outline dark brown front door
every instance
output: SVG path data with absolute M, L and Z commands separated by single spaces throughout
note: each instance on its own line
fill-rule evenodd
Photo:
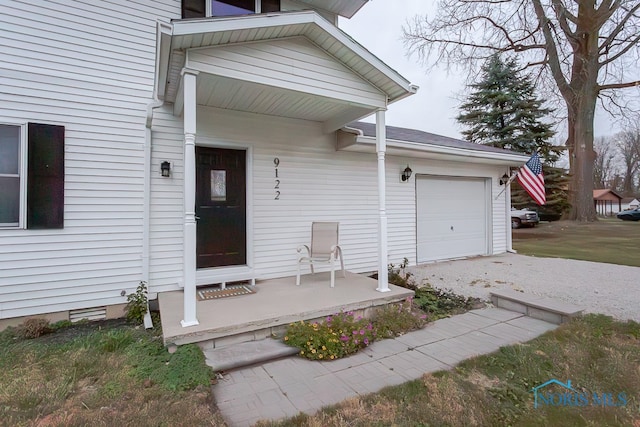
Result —
M 196 179 L 197 251 L 197 268 L 204 268 L 246 264 L 246 152 L 242 150 L 237 150 L 201 147 L 196 147 L 197 174 Z

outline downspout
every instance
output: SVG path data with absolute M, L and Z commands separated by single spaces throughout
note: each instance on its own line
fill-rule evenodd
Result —
M 153 117 L 153 110 L 163 105 L 163 102 L 158 100 L 154 93 L 154 99 L 147 105 L 146 112 L 144 152 L 144 172 L 143 195 L 143 222 L 142 245 L 142 281 L 149 285 L 150 271 L 150 207 L 151 185 L 151 129 Z M 153 328 L 153 323 L 150 313 L 148 301 L 147 302 L 147 311 L 144 317 L 144 326 L 148 329 Z
M 513 178 L 510 178 L 505 185 L 505 202 L 507 237 L 507 245 L 506 251 L 509 253 L 517 253 L 517 251 L 513 249 L 512 243 L 513 243 L 512 233 L 511 212 L 511 193 L 510 189 Z M 511 176 L 511 171 L 510 169 L 506 172 Z

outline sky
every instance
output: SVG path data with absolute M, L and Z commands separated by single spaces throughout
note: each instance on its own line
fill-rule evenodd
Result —
M 460 100 L 465 98 L 466 76 L 459 72 L 448 72 L 444 66 L 428 72 L 419 62 L 417 57 L 407 57 L 405 48 L 402 41 L 402 26 L 415 15 L 434 14 L 436 1 L 414 0 L 371 0 L 352 19 L 340 19 L 340 28 L 412 83 L 421 87 L 416 94 L 390 105 L 386 115 L 387 125 L 416 129 L 455 138 L 461 138 L 461 128 L 455 119 L 459 111 Z M 596 136 L 613 134 L 619 130 L 609 117 L 602 113 L 596 115 L 595 132 Z M 363 120 L 369 122 L 375 122 L 374 116 Z M 565 128 L 563 123 L 558 131 L 562 132 Z

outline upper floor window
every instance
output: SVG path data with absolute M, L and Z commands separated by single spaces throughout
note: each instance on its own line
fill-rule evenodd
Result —
M 274 12 L 280 11 L 280 0 L 182 0 L 182 18 L 189 18 L 211 16 L 227 16 Z

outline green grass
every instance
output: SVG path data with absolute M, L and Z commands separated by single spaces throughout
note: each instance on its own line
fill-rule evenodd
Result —
M 513 230 L 513 247 L 519 253 L 531 256 L 564 258 L 600 262 L 640 267 L 640 222 L 632 222 L 613 219 L 602 219 L 593 223 L 578 223 L 566 221 L 543 223 L 536 227 Z
M 213 406 L 210 385 L 213 374 L 204 362 L 204 356 L 196 345 L 180 346 L 175 354 L 169 354 L 163 346 L 160 331 L 150 331 L 133 327 L 121 321 L 111 321 L 76 325 L 57 329 L 55 333 L 32 339 L 23 339 L 15 328 L 0 332 L 0 425 L 15 426 L 154 425 L 225 425 Z
M 323 410 L 313 416 L 302 415 L 280 422 L 261 423 L 265 426 L 461 426 L 466 425 L 489 426 L 507 425 L 522 426 L 554 425 L 599 426 L 640 426 L 640 324 L 633 322 L 618 322 L 601 315 L 589 315 L 577 319 L 528 343 L 505 347 L 494 353 L 467 360 L 453 370 L 424 375 L 422 379 L 387 388 L 378 393 L 349 400 Z M 593 405 L 579 407 L 563 406 L 534 408 L 532 388 L 552 378 L 565 382 L 570 379 L 575 389 L 590 396 L 594 393 L 627 394 L 626 406 L 608 407 Z M 551 387 L 550 392 L 563 392 Z

